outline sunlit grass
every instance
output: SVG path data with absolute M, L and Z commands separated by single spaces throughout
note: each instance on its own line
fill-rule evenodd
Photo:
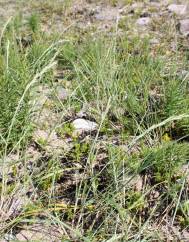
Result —
M 1 199 L 0 210 L 8 216 L 3 216 L 0 228 L 2 237 L 7 233 L 16 233 L 24 225 L 35 224 L 38 220 L 58 226 L 62 233 L 62 241 L 150 241 L 162 238 L 161 231 L 150 229 L 159 224 L 159 230 L 166 216 L 172 225 L 176 222 L 182 228 L 186 228 L 188 224 L 187 168 L 188 156 L 188 111 L 189 103 L 187 87 L 187 78 L 181 78 L 176 62 L 168 63 L 161 55 L 153 56 L 149 39 L 134 38 L 130 40 L 125 36 L 117 36 L 110 38 L 106 36 L 100 36 L 96 39 L 88 37 L 79 42 L 65 40 L 57 41 L 57 37 L 52 36 L 48 37 L 40 29 L 39 20 L 35 14 L 28 19 L 24 39 L 21 32 L 22 24 L 19 18 L 7 24 L 1 40 L 0 66 L 0 136 L 2 177 L 0 183 Z M 52 102 L 44 107 L 50 110 L 50 115 L 57 113 L 59 118 L 53 127 L 46 125 L 43 131 L 56 132 L 59 138 L 70 142 L 72 147 L 67 151 L 63 150 L 58 154 L 55 149 L 48 153 L 48 141 L 41 139 L 37 143 L 33 138 L 33 131 L 39 128 L 35 120 L 36 110 L 33 105 L 36 90 L 39 85 L 54 90 L 57 84 L 69 88 L 70 97 L 65 102 L 51 95 Z M 71 123 L 82 109 L 86 118 L 98 122 L 98 128 L 96 132 L 78 137 L 74 132 Z M 16 212 L 12 212 L 15 199 L 21 198 L 27 200 Z M 58 70 L 63 72 L 62 79 L 57 81 L 54 74 Z M 185 59 L 183 55 L 183 66 L 185 66 Z M 33 153 L 29 153 L 30 148 Z

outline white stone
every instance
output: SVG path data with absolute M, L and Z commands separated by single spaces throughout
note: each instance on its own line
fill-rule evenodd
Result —
M 189 19 L 182 19 L 184 20 L 180 20 L 179 24 L 180 22 L 180 30 L 181 34 L 184 34 L 182 35 L 187 36 L 189 33 Z
M 98 126 L 97 123 L 89 121 L 90 120 L 81 119 L 83 118 L 79 118 L 75 120 L 72 123 L 73 126 L 75 130 L 79 132 L 88 131 L 92 131 L 96 130 Z
M 56 92 L 58 99 L 62 100 L 62 101 L 67 99 L 68 97 L 68 91 L 64 88 L 60 87 L 56 89 L 58 90 Z
M 151 20 L 149 17 L 141 17 L 143 18 L 139 18 L 136 22 L 137 24 L 141 26 L 145 26 L 149 24 Z
M 168 7 L 168 9 L 169 11 L 174 13 L 178 15 L 182 15 L 186 14 L 188 9 L 187 5 L 181 4 L 170 4 Z

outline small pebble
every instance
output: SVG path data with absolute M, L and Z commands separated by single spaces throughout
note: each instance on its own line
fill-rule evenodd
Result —
M 68 97 L 68 92 L 65 88 L 59 87 L 58 87 L 56 91 L 57 97 L 62 101 L 67 99 Z
M 181 4 L 170 4 L 168 7 L 168 9 L 169 11 L 178 15 L 182 15 L 186 14 L 188 9 L 187 5 Z
M 139 18 L 136 22 L 137 24 L 141 26 L 145 26 L 149 24 L 151 20 L 149 17 L 141 17 L 143 18 Z
M 189 34 L 189 19 L 182 19 L 184 20 L 180 20 L 179 25 L 180 23 L 180 33 L 184 35 L 184 36 L 188 36 Z
M 97 123 L 87 120 L 80 118 L 77 119 L 72 122 L 73 128 L 74 126 L 75 131 L 80 133 L 85 131 L 87 132 L 96 130 L 98 126 Z

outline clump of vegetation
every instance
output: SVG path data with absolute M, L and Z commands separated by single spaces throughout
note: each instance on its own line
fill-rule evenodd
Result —
M 95 38 L 87 34 L 80 39 L 57 41 L 57 35 L 48 35 L 40 30 L 39 18 L 34 13 L 28 20 L 24 27 L 21 16 L 8 24 L 2 36 L 0 55 L 0 159 L 0 183 L 1 199 L 5 201 L 7 197 L 12 199 L 2 202 L 2 211 L 8 215 L 1 217 L 4 225 L 0 226 L 0 233 L 3 237 L 7 233 L 17 234 L 22 227 L 34 224 L 38 221 L 57 226 L 62 232 L 61 237 L 62 241 L 156 241 L 162 237 L 160 228 L 155 232 L 149 230 L 150 226 L 163 225 L 168 221 L 182 230 L 188 228 L 188 157 L 189 101 L 187 87 L 187 78 L 182 79 L 179 74 L 180 68 L 186 67 L 184 53 L 179 67 L 175 60 L 163 58 L 161 46 L 154 57 L 149 38 L 131 37 L 124 35 L 110 37 L 104 34 Z M 72 121 L 77 118 L 87 119 L 98 123 L 98 130 L 75 132 Z M 63 100 L 53 97 L 48 93 L 57 86 L 70 89 L 70 98 Z M 52 124 L 42 125 L 37 123 L 37 116 L 44 118 L 44 123 L 55 116 L 58 120 Z M 43 129 L 44 137 L 33 138 L 33 131 Z M 19 206 L 12 212 L 16 195 L 19 200 Z M 50 145 L 45 134 L 53 134 Z M 110 4 L 116 5 L 118 1 L 110 1 Z M 22 196 L 28 201 L 23 203 Z M 46 101 L 42 100 L 43 93 Z M 43 112 L 48 115 L 43 117 Z

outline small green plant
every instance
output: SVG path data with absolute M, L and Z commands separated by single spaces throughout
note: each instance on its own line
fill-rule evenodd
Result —
M 73 128 L 71 124 L 67 123 L 63 124 L 62 126 L 57 128 L 57 130 L 56 130 L 59 135 L 63 138 L 66 138 L 64 137 L 68 136 L 72 137 L 73 135 L 74 128 Z
M 128 193 L 128 198 L 126 200 L 126 206 L 131 212 L 131 210 L 136 212 L 137 211 L 144 209 L 144 208 L 146 204 L 145 198 L 143 194 L 141 192 L 131 191 L 129 192 Z
M 40 138 L 36 141 L 41 147 L 45 148 L 45 147 L 48 143 L 48 141 L 46 139 Z
M 90 147 L 88 143 L 80 143 L 80 142 L 76 140 L 74 143 L 73 151 L 72 155 L 73 159 L 74 159 L 79 162 L 80 162 L 81 158 L 85 156 L 88 152 Z
M 31 30 L 33 33 L 37 33 L 37 32 L 39 29 L 39 18 L 36 14 L 32 14 L 28 19 L 28 25 Z
M 170 142 L 168 143 L 163 143 L 160 147 L 149 150 L 144 151 L 144 157 L 145 157 L 142 164 L 142 169 L 151 169 L 154 173 L 154 177 L 156 181 L 156 182 L 160 182 L 165 181 L 169 183 L 171 183 L 176 175 L 183 165 L 187 163 L 188 155 L 189 155 L 188 150 L 188 145 L 187 143 L 179 144 Z

